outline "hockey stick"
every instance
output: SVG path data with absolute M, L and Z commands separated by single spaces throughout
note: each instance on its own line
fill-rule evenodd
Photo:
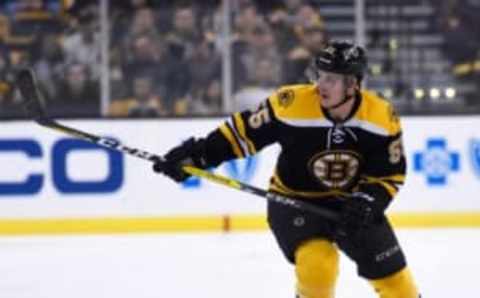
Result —
M 23 105 L 28 117 L 32 119 L 40 125 L 84 140 L 111 149 L 153 162 L 160 161 L 164 161 L 163 157 L 140 149 L 124 145 L 118 141 L 88 133 L 74 128 L 63 125 L 48 117 L 44 105 L 44 101 L 38 89 L 34 72 L 30 69 L 23 69 L 18 72 L 17 76 L 16 85 L 20 92 L 24 100 Z M 182 168 L 188 174 L 206 179 L 212 182 L 219 184 L 244 192 L 253 194 L 274 202 L 294 208 L 311 212 L 331 221 L 339 221 L 339 214 L 331 210 L 319 207 L 310 203 L 294 199 L 275 193 L 223 176 L 204 170 L 194 167 L 186 166 Z

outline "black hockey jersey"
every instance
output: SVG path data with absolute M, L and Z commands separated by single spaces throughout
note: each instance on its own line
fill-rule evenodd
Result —
M 272 95 L 254 111 L 245 111 L 234 114 L 209 137 L 210 141 L 208 154 L 215 163 L 234 158 L 242 158 L 256 153 L 266 146 L 275 143 L 280 144 L 281 150 L 270 184 L 270 190 L 294 197 L 310 198 L 316 200 L 335 197 L 336 195 L 358 191 L 366 193 L 384 202 L 385 208 L 404 182 L 406 170 L 406 164 L 402 147 L 400 122 L 393 109 L 392 105 L 372 92 L 364 90 L 358 94 L 353 110 L 347 119 L 340 123 L 334 121 L 320 105 L 321 98 L 314 85 L 294 85 L 281 88 Z

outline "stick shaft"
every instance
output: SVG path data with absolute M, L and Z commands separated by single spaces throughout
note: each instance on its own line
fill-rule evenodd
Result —
M 36 121 L 37 123 L 45 127 L 56 130 L 69 135 L 80 138 L 87 141 L 97 144 L 97 145 L 111 149 L 146 160 L 154 162 L 158 160 L 163 160 L 163 157 L 134 147 L 127 146 L 116 140 L 99 136 L 89 133 L 67 126 L 61 124 L 53 120 L 44 118 Z
M 314 213 L 326 219 L 337 222 L 340 220 L 339 214 L 328 209 L 317 206 L 316 205 L 299 200 L 290 198 L 280 194 L 272 192 L 226 177 L 193 167 L 185 166 L 183 170 L 192 175 L 206 179 L 215 183 L 224 185 L 231 188 L 265 198 L 269 201 L 278 203 L 298 209 Z
M 40 125 L 89 142 L 139 158 L 153 162 L 160 161 L 164 161 L 164 157 L 136 148 L 127 146 L 116 140 L 99 136 L 86 132 L 61 124 L 46 116 L 43 100 L 37 86 L 34 72 L 30 69 L 26 69 L 19 72 L 17 76 L 17 85 L 25 101 L 24 106 L 27 115 Z M 303 201 L 297 200 L 250 185 L 241 182 L 230 178 L 209 172 L 195 167 L 187 166 L 182 168 L 187 174 L 203 178 L 215 183 L 223 185 L 233 189 L 252 194 L 283 205 L 314 213 L 328 220 L 339 221 L 339 215 L 335 212 Z
M 206 171 L 195 167 L 185 166 L 182 170 L 194 176 L 206 179 L 214 183 L 223 185 L 233 189 L 252 194 L 274 202 L 294 208 L 312 212 L 328 220 L 339 221 L 339 215 L 335 212 L 303 201 L 297 200 L 250 185 L 240 182 L 240 181 Z M 145 160 L 154 161 L 164 158 L 160 156 L 143 150 L 124 145 L 118 141 L 102 137 L 63 125 L 51 119 L 41 119 L 36 122 L 45 127 L 56 130 L 69 135 L 80 138 L 87 141 L 92 142 L 100 146 L 119 151 Z

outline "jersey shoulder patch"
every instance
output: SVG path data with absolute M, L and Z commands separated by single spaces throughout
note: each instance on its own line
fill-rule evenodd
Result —
M 314 86 L 307 84 L 302 85 L 291 85 L 283 86 L 272 94 L 268 99 L 275 115 L 279 120 L 286 119 L 309 119 L 323 117 L 320 107 L 318 95 Z
M 374 92 L 366 90 L 362 90 L 362 102 L 355 116 L 355 119 L 362 123 L 364 128 L 378 134 L 387 135 L 396 135 L 401 131 L 401 127 L 399 118 L 392 104 L 385 99 L 381 97 Z

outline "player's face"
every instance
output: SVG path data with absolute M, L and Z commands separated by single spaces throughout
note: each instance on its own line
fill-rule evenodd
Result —
M 353 92 L 353 88 L 347 84 L 347 79 L 345 75 L 323 71 L 319 71 L 317 74 L 316 86 L 318 91 L 322 98 L 321 103 L 322 107 L 327 109 L 333 107 L 342 101 L 345 97 Z

